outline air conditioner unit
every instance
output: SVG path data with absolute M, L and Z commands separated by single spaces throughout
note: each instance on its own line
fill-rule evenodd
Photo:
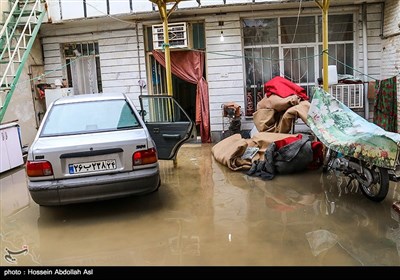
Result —
M 362 82 L 357 84 L 340 84 L 332 85 L 332 87 L 330 87 L 330 92 L 332 96 L 339 100 L 347 106 L 347 107 L 352 108 L 363 108 L 364 104 L 364 90 Z
M 169 44 L 170 48 L 189 48 L 189 39 L 187 25 L 186 21 L 180 23 L 169 23 L 168 26 L 169 40 Z M 164 38 L 163 25 L 152 25 L 153 43 L 153 49 L 163 49 L 164 42 Z

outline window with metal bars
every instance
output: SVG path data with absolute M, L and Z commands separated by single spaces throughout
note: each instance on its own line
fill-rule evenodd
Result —
M 281 76 L 303 87 L 310 95 L 312 87 L 316 85 L 317 78 L 322 77 L 322 29 L 321 16 L 313 16 L 267 18 L 263 19 L 243 19 L 242 23 L 246 76 L 245 102 L 246 106 L 245 115 L 250 117 L 255 112 L 257 103 L 264 97 L 263 84 L 276 76 Z M 330 15 L 328 21 L 329 52 L 330 58 L 329 65 L 337 65 L 338 74 L 353 74 L 355 44 L 354 37 L 355 23 L 353 14 L 345 14 L 341 15 Z
M 66 67 L 67 81 L 68 86 L 74 88 L 75 95 L 76 94 L 95 93 L 102 92 L 102 86 L 100 62 L 99 51 L 99 47 L 97 42 L 82 42 L 78 43 L 67 43 L 63 44 L 63 48 Z

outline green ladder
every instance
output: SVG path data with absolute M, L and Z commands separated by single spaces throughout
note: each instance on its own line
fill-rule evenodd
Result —
M 6 19 L 2 25 L 0 36 L 0 124 L 3 119 L 17 85 L 18 81 L 28 57 L 43 20 L 46 14 L 47 7 L 44 0 L 10 0 L 11 11 L 4 12 Z

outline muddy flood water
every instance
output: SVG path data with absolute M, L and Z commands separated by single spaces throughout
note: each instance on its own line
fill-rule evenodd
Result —
M 391 182 L 389 194 L 382 203 L 371 202 L 355 187 L 345 188 L 346 178 L 323 173 L 319 170 L 289 175 L 278 175 L 270 181 L 229 170 L 215 161 L 211 153 L 211 144 L 186 144 L 179 150 L 177 167 L 170 161 L 160 161 L 162 184 L 158 192 L 147 195 L 100 202 L 54 207 L 39 207 L 29 196 L 23 167 L 1 174 L 1 266 L 8 266 L 330 266 L 400 266 L 400 224 L 391 207 L 394 202 L 400 200 L 400 183 Z M 20 253 L 6 254 L 10 251 Z

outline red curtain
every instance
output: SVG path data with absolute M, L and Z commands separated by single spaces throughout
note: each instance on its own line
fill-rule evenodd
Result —
M 203 76 L 204 66 L 204 52 L 191 51 L 180 51 L 170 52 L 171 60 L 171 72 L 181 79 L 190 83 L 197 85 L 196 100 L 196 124 L 200 124 L 200 131 L 202 143 L 211 143 L 209 109 L 209 103 L 208 84 Z M 153 56 L 161 65 L 165 67 L 165 57 L 163 52 L 155 50 L 153 50 Z

